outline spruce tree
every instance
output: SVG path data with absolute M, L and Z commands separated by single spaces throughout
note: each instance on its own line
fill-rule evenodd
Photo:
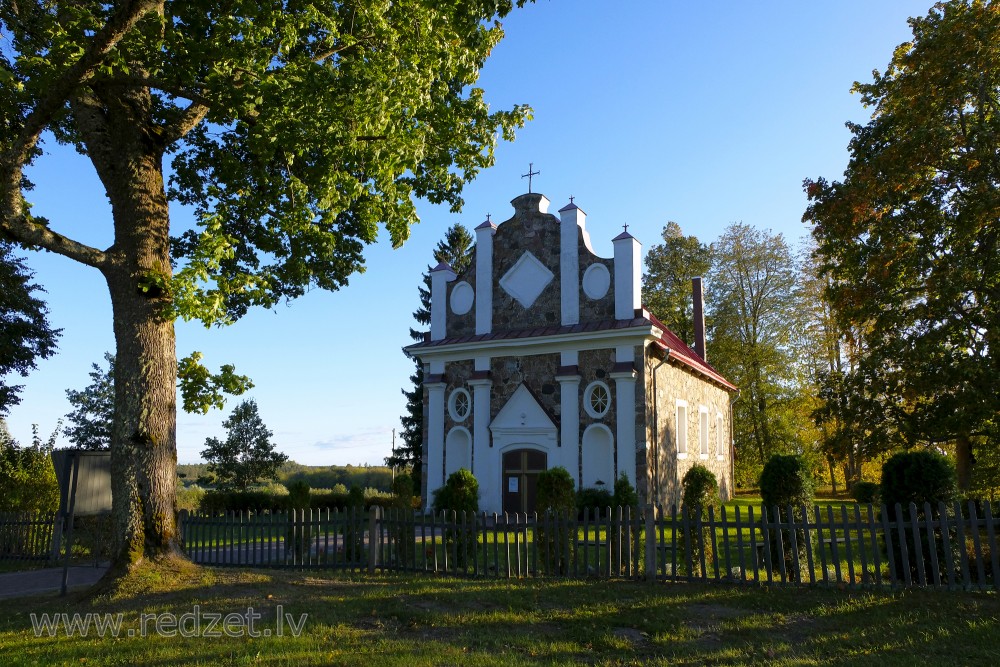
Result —
M 423 389 L 423 368 L 419 361 L 415 360 L 415 371 L 409 378 L 412 385 L 410 389 L 402 388 L 402 392 L 407 399 L 406 413 L 400 417 L 403 428 L 401 435 L 402 445 L 396 448 L 393 455 L 384 459 L 388 466 L 400 465 L 411 467 L 414 482 L 418 484 L 422 474 Z M 447 230 L 444 239 L 438 242 L 433 255 L 436 263 L 447 262 L 458 275 L 471 265 L 473 256 L 473 237 L 463 225 L 457 223 Z M 434 268 L 429 266 L 423 276 L 422 284 L 418 287 L 420 306 L 412 315 L 418 324 L 426 326 L 430 325 L 431 289 L 430 271 Z M 422 341 L 425 332 L 410 328 L 410 337 L 416 341 Z

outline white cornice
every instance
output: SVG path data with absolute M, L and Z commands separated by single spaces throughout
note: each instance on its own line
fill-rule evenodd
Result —
M 428 347 L 408 347 L 403 350 L 410 356 L 414 356 L 424 361 L 436 360 L 445 361 L 454 361 L 472 358 L 476 356 L 509 356 L 513 353 L 534 355 L 564 351 L 568 348 L 576 350 L 599 349 L 627 345 L 642 345 L 657 339 L 660 329 L 649 325 L 622 329 L 609 329 L 539 336 L 527 338 L 509 338 L 435 345 Z

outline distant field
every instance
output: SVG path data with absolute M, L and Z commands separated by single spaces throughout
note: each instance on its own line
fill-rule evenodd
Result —
M 342 484 L 349 489 L 353 486 L 389 491 L 392 483 L 392 469 L 384 466 L 306 466 L 290 461 L 281 467 L 277 481 L 283 485 L 298 480 L 306 481 L 313 489 L 331 489 L 338 484 Z M 186 486 L 194 484 L 200 476 L 208 474 L 208 464 L 178 464 L 177 469 L 178 476 Z
M 63 600 L 54 597 L 0 601 L 0 651 L 4 665 L 60 664 L 393 665 L 623 665 L 634 664 L 915 665 L 1000 665 L 1000 647 L 994 639 L 1000 618 L 1000 599 L 995 595 L 914 591 L 889 595 L 832 590 L 583 581 L 504 581 L 462 580 L 417 576 L 338 577 L 327 574 L 198 568 L 188 565 L 171 572 L 148 572 L 127 582 L 122 593 L 91 601 L 76 596 Z M 306 614 L 302 636 L 292 637 L 286 623 L 283 637 L 126 637 L 130 628 L 138 636 L 140 613 L 189 614 L 197 604 L 201 612 L 245 615 L 249 606 L 262 616 L 256 630 L 275 628 L 277 608 L 297 622 Z M 29 613 L 122 613 L 124 619 L 119 638 L 34 638 Z

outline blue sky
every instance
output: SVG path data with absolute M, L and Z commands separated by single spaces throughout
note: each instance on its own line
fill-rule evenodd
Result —
M 854 80 L 870 81 L 872 69 L 884 69 L 895 47 L 910 38 L 906 17 L 926 14 L 931 0 L 862 0 L 727 2 L 540 0 L 504 20 L 506 36 L 487 63 L 480 82 L 495 109 L 530 103 L 536 116 L 513 142 L 497 148 L 496 165 L 466 187 L 464 212 L 457 215 L 422 202 L 421 220 L 402 249 L 393 250 L 385 238 L 366 252 L 367 270 L 337 294 L 317 291 L 272 311 L 257 310 L 229 328 L 208 330 L 195 323 L 177 323 L 178 356 L 201 350 L 209 367 L 232 363 L 257 384 L 251 392 L 280 449 L 302 464 L 380 464 L 390 450 L 412 364 L 402 353 L 417 303 L 417 285 L 445 228 L 458 221 L 472 228 L 491 213 L 495 222 L 511 217 L 509 201 L 528 189 L 521 177 L 531 161 L 540 172 L 532 188 L 551 199 L 553 213 L 573 196 L 584 211 L 596 252 L 608 258 L 623 223 L 647 250 L 670 219 L 708 243 L 737 221 L 779 232 L 795 243 L 807 232 L 800 219 L 807 203 L 800 184 L 805 177 L 839 178 L 847 162 L 848 121 L 865 122 L 869 113 L 849 91 Z M 27 261 L 46 290 L 53 326 L 64 328 L 57 357 L 41 362 L 7 421 L 16 438 L 29 442 L 33 422 L 47 435 L 70 409 L 64 390 L 87 385 L 89 366 L 114 347 L 107 287 L 97 272 L 52 254 L 32 254 Z M 50 217 L 54 229 L 103 248 L 111 243 L 110 209 L 88 160 L 51 142 L 30 176 L 38 185 L 31 197 L 36 213 Z M 231 398 L 226 410 L 202 415 L 178 414 L 178 456 L 181 463 L 197 461 L 206 437 L 224 435 L 221 423 L 237 399 Z M 171 213 L 176 229 L 192 225 L 191 212 L 172 204 Z

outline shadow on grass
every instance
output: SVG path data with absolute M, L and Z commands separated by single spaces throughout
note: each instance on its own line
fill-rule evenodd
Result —
M 6 664 L 116 663 L 154 665 L 195 664 L 355 664 L 378 665 L 449 664 L 618 664 L 656 659 L 681 664 L 729 664 L 767 662 L 802 665 L 866 663 L 893 664 L 998 664 L 1000 654 L 993 637 L 1000 614 L 1000 602 L 995 595 L 914 591 L 892 594 L 851 593 L 824 589 L 794 589 L 592 581 L 529 580 L 525 581 L 461 580 L 414 575 L 357 577 L 310 572 L 231 570 L 192 567 L 188 570 L 145 574 L 113 595 L 94 598 L 77 593 L 67 597 L 0 602 L 0 651 Z M 302 636 L 263 637 L 109 637 L 35 638 L 29 613 L 122 613 L 123 631 L 140 629 L 140 613 L 190 613 L 196 604 L 202 613 L 244 614 L 249 606 L 262 616 L 256 629 L 275 629 L 279 611 L 295 620 L 308 613 Z

